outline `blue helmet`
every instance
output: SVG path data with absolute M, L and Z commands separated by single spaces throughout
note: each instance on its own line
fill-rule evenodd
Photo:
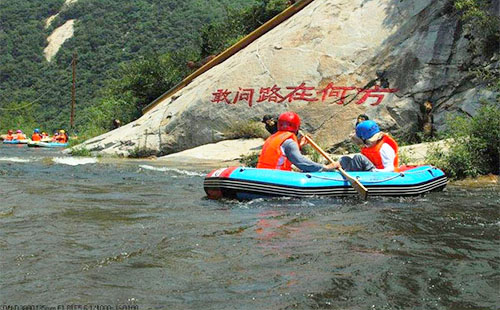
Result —
M 41 131 L 37 128 L 35 129 L 34 130 L 35 133 L 39 133 Z
M 360 123 L 356 126 L 356 135 L 363 140 L 366 140 L 370 138 L 377 133 L 381 131 L 380 130 L 377 124 L 372 120 L 367 120 Z

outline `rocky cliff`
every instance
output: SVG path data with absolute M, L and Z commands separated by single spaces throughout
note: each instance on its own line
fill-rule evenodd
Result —
M 120 128 L 85 142 L 83 147 L 100 153 L 126 155 L 135 148 L 149 148 L 165 154 L 223 140 L 225 131 L 241 122 L 261 119 L 263 114 L 294 110 L 304 119 L 302 128 L 313 133 L 321 144 L 331 146 L 344 141 L 352 131 L 355 116 L 363 112 L 380 123 L 383 129 L 399 135 L 409 135 L 422 128 L 423 106 L 425 102 L 431 103 L 435 129 L 443 128 L 445 115 L 452 113 L 474 114 L 482 97 L 495 100 L 496 94 L 484 88 L 476 86 L 467 68 L 474 60 L 468 52 L 469 39 L 449 1 L 422 0 L 416 1 L 390 0 L 316 0 L 292 17 L 255 41 L 229 59 L 200 76 L 173 96 L 159 103 L 156 107 L 139 119 Z

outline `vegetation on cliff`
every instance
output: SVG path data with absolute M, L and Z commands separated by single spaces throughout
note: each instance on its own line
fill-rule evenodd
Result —
M 81 0 L 69 6 L 64 6 L 64 0 L 29 1 L 0 1 L 0 131 L 11 127 L 32 130 L 32 124 L 23 121 L 7 122 L 13 114 L 18 113 L 27 119 L 35 119 L 38 126 L 45 129 L 68 128 L 71 102 L 72 71 L 71 64 L 73 53 L 77 53 L 77 101 L 76 128 L 81 132 L 88 123 L 89 108 L 99 109 L 111 100 L 116 100 L 118 105 L 124 100 L 131 102 L 129 94 L 112 95 L 113 80 L 120 81 L 127 78 L 124 71 L 118 69 L 132 62 L 140 63 L 154 55 L 163 55 L 185 47 L 200 51 L 202 42 L 201 31 L 204 25 L 215 23 L 228 18 L 228 10 L 238 10 L 252 5 L 256 1 L 240 0 L 188 0 L 184 1 L 170 0 L 141 0 L 125 2 L 114 0 Z M 70 19 L 76 19 L 74 37 L 65 42 L 51 62 L 45 60 L 43 51 L 47 43 L 46 39 L 54 30 Z M 126 119 L 130 120 L 140 115 L 138 106 Z M 46 30 L 45 23 L 46 19 L 59 13 Z M 110 130 L 110 121 L 101 129 Z M 164 87 L 161 83 L 150 87 Z M 142 98 L 138 97 L 133 103 L 139 102 Z M 143 74 L 139 69 L 137 76 Z
M 451 179 L 459 179 L 467 177 L 474 177 L 480 174 L 489 174 L 487 173 L 499 174 L 500 164 L 500 109 L 498 105 L 485 103 L 473 118 L 461 117 L 450 118 L 447 122 L 448 128 L 445 133 L 444 137 L 448 138 L 449 151 L 445 153 L 440 149 L 434 149 L 428 155 L 427 161 L 432 164 L 444 170 Z

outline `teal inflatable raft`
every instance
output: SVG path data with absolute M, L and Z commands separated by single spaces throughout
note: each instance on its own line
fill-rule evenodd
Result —
M 68 143 L 49 142 L 37 142 L 31 141 L 28 143 L 28 147 L 47 147 L 51 148 L 58 147 L 64 147 L 68 146 Z
M 26 144 L 30 141 L 26 139 L 27 140 L 5 140 L 4 139 L 3 144 Z
M 348 196 L 357 195 L 357 193 L 346 179 L 338 172 L 324 172 L 304 173 L 288 171 L 242 167 L 231 167 L 213 170 L 204 178 L 204 189 L 209 199 L 215 199 L 226 198 L 244 200 L 259 198 L 284 196 L 293 197 L 322 196 Z M 447 177 L 443 171 L 434 166 L 424 166 L 402 167 L 400 172 L 347 172 L 353 177 L 358 179 L 368 190 L 368 196 L 406 196 L 417 195 L 432 191 L 442 191 L 447 183 Z

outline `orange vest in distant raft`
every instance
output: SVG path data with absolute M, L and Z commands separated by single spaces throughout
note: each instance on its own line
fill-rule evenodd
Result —
M 263 148 L 258 160 L 257 168 L 273 169 L 282 170 L 291 170 L 292 164 L 281 150 L 281 146 L 286 139 L 292 138 L 298 144 L 298 139 L 294 133 L 286 131 L 278 131 L 267 139 L 264 144 Z
M 65 143 L 67 142 L 65 134 L 59 134 L 56 139 L 57 142 L 60 143 Z
M 394 151 L 396 155 L 394 159 L 394 171 L 397 172 L 398 170 L 398 146 L 396 141 L 391 137 L 385 134 L 381 140 L 380 140 L 374 145 L 370 147 L 365 147 L 361 149 L 361 153 L 367 157 L 374 165 L 377 169 L 381 169 L 385 168 L 383 165 L 380 150 L 383 144 L 385 143 L 389 144 Z
M 32 141 L 41 141 L 42 137 L 40 134 L 36 133 L 34 133 L 31 138 Z
M 12 135 L 7 135 L 5 138 L 6 141 L 12 141 L 14 138 L 14 136 Z
M 23 134 L 17 134 L 16 139 L 17 140 L 25 140 L 26 138 L 27 137 Z

